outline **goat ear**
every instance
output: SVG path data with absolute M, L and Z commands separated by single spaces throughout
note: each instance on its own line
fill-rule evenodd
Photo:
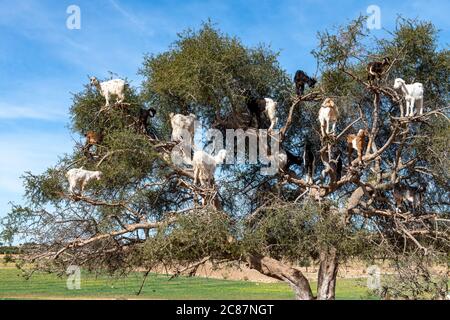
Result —
M 172 112 L 170 114 L 169 112 L 169 117 L 171 120 L 174 116 L 174 113 Z

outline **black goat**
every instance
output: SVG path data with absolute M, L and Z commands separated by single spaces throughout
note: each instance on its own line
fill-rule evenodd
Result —
M 385 57 L 382 61 L 375 61 L 368 63 L 368 64 L 366 68 L 368 75 L 368 80 L 371 84 L 374 80 L 378 79 L 378 81 L 381 77 L 386 67 L 390 65 L 391 61 L 389 57 Z
M 298 96 L 302 96 L 304 93 L 305 88 L 305 84 L 308 84 L 309 87 L 312 88 L 314 87 L 317 81 L 315 78 L 312 78 L 308 76 L 305 72 L 301 70 L 297 70 L 294 77 L 294 81 L 296 88 L 296 92 Z
M 151 133 L 148 127 L 148 120 L 149 118 L 153 118 L 156 114 L 156 110 L 153 108 L 146 109 L 142 108 L 140 109 L 139 118 L 139 124 L 142 130 L 146 132 L 149 135 L 151 135 Z
M 265 112 L 266 106 L 266 100 L 262 98 L 247 97 L 247 102 L 246 102 L 248 110 L 249 110 L 250 114 L 250 120 L 248 126 L 249 128 L 253 122 L 253 118 L 256 118 L 257 126 L 258 130 L 260 128 L 261 124 L 261 114 Z
M 306 175 L 306 183 L 311 184 L 313 184 L 313 178 L 315 170 L 315 156 L 313 150 L 313 146 L 311 142 L 310 141 L 306 141 L 304 148 L 303 157 L 304 168 Z
M 291 165 L 295 164 L 299 166 L 303 165 L 302 164 L 302 160 L 300 156 L 297 156 L 290 152 L 291 151 L 286 150 L 287 160 L 287 167 L 288 169 Z
M 339 150 L 336 166 L 336 181 L 339 181 L 341 179 L 342 175 L 343 163 L 342 158 L 342 154 Z

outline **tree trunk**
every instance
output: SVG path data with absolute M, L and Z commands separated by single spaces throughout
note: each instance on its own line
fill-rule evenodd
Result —
M 287 282 L 293 289 L 295 293 L 295 298 L 298 300 L 314 300 L 314 298 L 309 282 L 306 278 L 301 271 L 286 265 L 277 260 L 268 257 L 257 255 L 248 257 L 248 261 L 250 268 L 254 269 L 258 271 L 267 276 L 280 280 Z
M 335 290 L 336 280 L 338 268 L 338 261 L 336 252 L 336 248 L 332 248 L 327 251 L 321 252 L 320 255 L 320 265 L 318 275 L 317 300 L 335 300 Z

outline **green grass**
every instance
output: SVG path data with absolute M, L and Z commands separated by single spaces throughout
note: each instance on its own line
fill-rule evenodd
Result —
M 17 269 L 9 268 L 0 268 L 0 299 L 9 299 L 13 298 L 26 299 L 163 299 L 241 299 L 245 300 L 260 299 L 294 299 L 293 293 L 289 286 L 283 283 L 273 283 L 267 284 L 242 281 L 221 280 L 196 277 L 180 277 L 170 280 L 168 276 L 153 274 L 149 276 L 140 296 L 135 295 L 140 286 L 143 275 L 134 273 L 125 278 L 114 278 L 104 275 L 97 276 L 87 273 L 82 274 L 80 290 L 68 290 L 66 286 L 66 277 L 60 278 L 53 274 L 41 273 L 35 273 L 30 280 L 25 280 Z M 351 279 L 338 280 L 337 289 L 337 299 L 359 299 L 369 297 L 363 281 Z M 315 283 L 313 283 L 313 290 L 315 290 Z

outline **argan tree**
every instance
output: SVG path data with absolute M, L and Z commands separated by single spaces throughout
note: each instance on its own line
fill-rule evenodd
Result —
M 430 266 L 447 263 L 449 248 L 449 138 L 448 101 L 450 66 L 448 49 L 438 48 L 437 32 L 432 23 L 399 19 L 396 29 L 385 39 L 375 39 L 367 34 L 362 17 L 332 32 L 318 33 L 319 43 L 313 54 L 317 60 L 320 77 L 317 86 L 298 98 L 290 76 L 279 65 L 276 53 L 266 46 L 246 47 L 239 39 L 223 34 L 208 22 L 199 31 L 185 30 L 167 52 L 145 57 L 140 73 L 144 78 L 141 90 L 127 87 L 125 103 L 104 109 L 104 98 L 90 85 L 74 96 L 71 110 L 71 130 L 80 136 L 90 130 L 103 133 L 104 140 L 86 153 L 82 139 L 70 155 L 64 155 L 56 165 L 39 175 L 26 173 L 24 177 L 26 204 L 13 206 L 11 213 L 3 221 L 3 236 L 6 241 L 30 242 L 18 265 L 62 273 L 68 265 L 78 265 L 89 270 L 104 270 L 114 274 L 126 274 L 137 269 L 151 271 L 162 265 L 192 274 L 206 261 L 243 263 L 267 276 L 287 282 L 293 289 L 297 299 L 334 299 L 338 266 L 350 259 L 387 259 L 397 268 L 399 277 L 390 279 L 379 294 L 408 298 L 432 297 L 441 298 L 448 282 L 430 275 Z M 205 128 L 215 128 L 225 134 L 227 129 L 248 129 L 249 115 L 245 102 L 250 92 L 253 96 L 270 97 L 278 102 L 278 140 L 282 148 L 300 159 L 307 139 L 312 143 L 316 161 L 314 184 L 306 183 L 304 166 L 292 162 L 272 176 L 261 174 L 263 163 L 224 164 L 216 175 L 216 183 L 212 189 L 194 185 L 192 166 L 172 163 L 171 152 L 178 143 L 170 141 L 169 113 L 195 114 Z M 408 83 L 422 82 L 425 90 L 424 113 L 406 117 L 399 112 L 405 105 L 404 97 L 391 86 L 399 76 Z M 69 194 L 64 173 L 74 167 L 103 171 L 103 179 L 91 183 L 82 195 Z M 317 115 L 323 100 L 331 97 L 340 110 L 336 134 L 321 137 Z M 346 137 L 361 129 L 368 130 L 367 144 L 361 162 L 354 157 L 349 162 Z M 375 84 L 367 81 L 366 63 L 386 56 L 390 57 L 389 65 Z M 421 200 L 413 206 L 407 200 L 397 206 L 393 193 L 400 186 L 421 190 Z M 297 267 L 318 263 L 317 292 L 313 292 L 309 281 Z M 150 130 L 143 130 L 139 119 L 140 109 L 150 106 L 157 110 L 157 116 L 148 123 Z M 338 175 L 338 156 L 343 160 L 342 174 Z M 207 200 L 200 204 L 195 195 Z

